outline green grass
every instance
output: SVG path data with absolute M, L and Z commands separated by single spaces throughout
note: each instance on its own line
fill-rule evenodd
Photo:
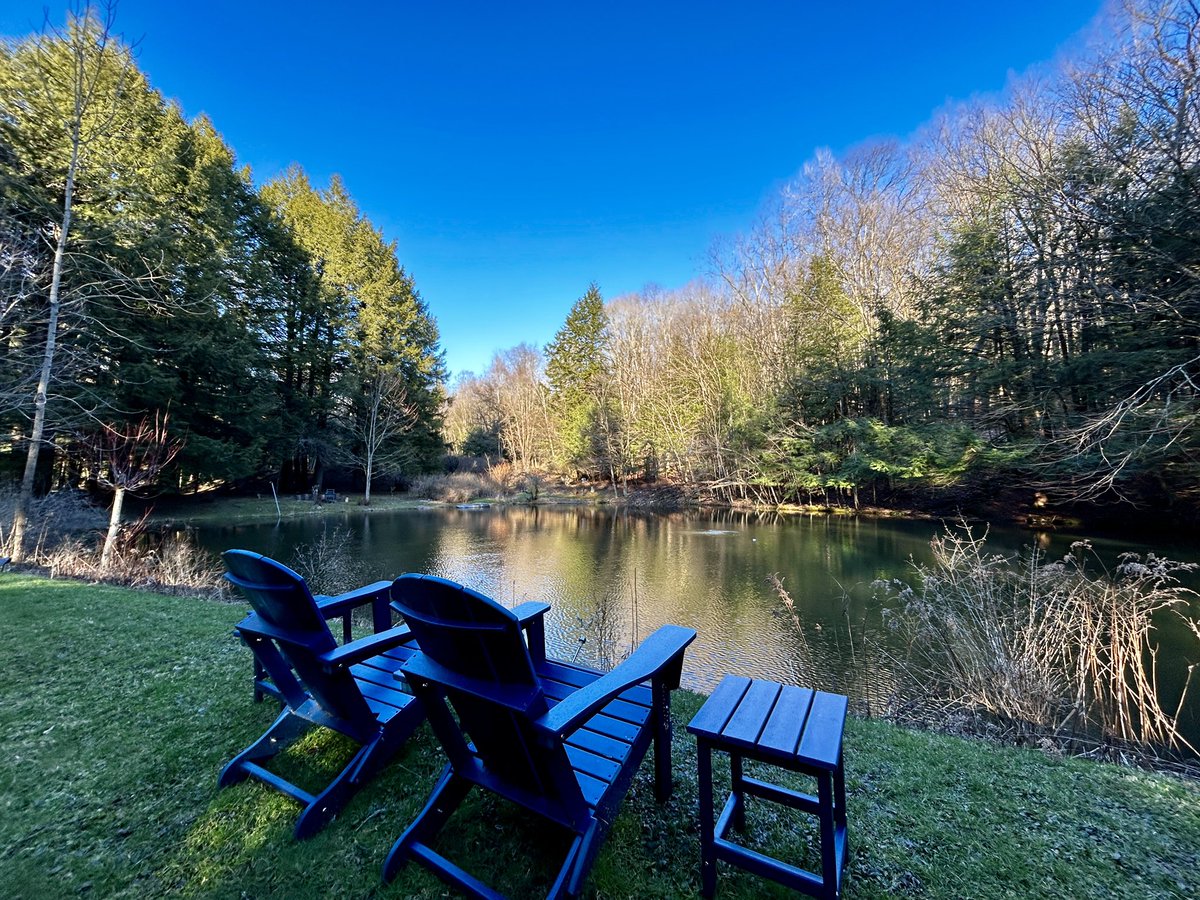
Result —
M 452 508 L 454 503 L 412 497 L 408 495 L 374 494 L 369 507 L 361 506 L 362 494 L 340 495 L 334 503 L 314 503 L 310 500 L 296 501 L 293 495 L 280 496 L 278 510 L 271 496 L 239 496 L 191 497 L 158 503 L 154 508 L 151 520 L 161 523 L 214 524 L 218 525 L 274 522 L 278 518 L 291 519 L 341 515 L 347 512 L 372 513 L 433 507 Z M 538 499 L 540 505 L 572 504 L 597 501 L 572 494 L 546 492 Z M 522 494 L 512 498 L 490 497 L 474 498 L 471 502 L 499 505 L 527 503 Z
M 384 855 L 425 799 L 443 763 L 425 727 L 386 772 L 357 796 L 338 820 L 310 841 L 292 840 L 296 804 L 256 783 L 216 790 L 219 767 L 261 732 L 274 716 L 274 704 L 250 702 L 248 652 L 229 634 L 242 606 L 6 574 L 0 576 L 0 880 L 5 897 L 89 896 L 322 897 L 441 897 L 445 889 L 422 870 L 411 865 L 388 887 L 378 880 Z M 846 897 L 1200 897 L 1200 785 L 1173 777 L 900 729 L 877 721 L 852 720 L 846 733 L 851 845 Z M 699 889 L 694 745 L 683 727 L 704 698 L 681 693 L 676 701 L 676 795 L 662 808 L 655 804 L 647 766 L 640 774 L 588 883 L 588 893 L 604 897 L 696 896 Z M 446 854 L 515 897 L 545 889 L 557 843 L 543 826 L 493 798 L 473 795 L 440 841 Z M 811 830 L 801 818 L 763 802 L 751 803 L 747 844 L 795 861 L 812 862 Z M 341 765 L 350 749 L 341 737 L 322 732 L 292 750 L 284 763 L 290 773 L 315 780 Z M 722 865 L 718 891 L 722 898 L 786 896 L 775 886 Z
M 362 494 L 348 495 L 339 494 L 336 503 L 315 503 L 310 500 L 297 501 L 294 495 L 280 495 L 278 511 L 273 497 L 267 495 L 231 497 L 227 496 L 201 497 L 189 497 L 160 503 L 155 506 L 152 519 L 157 522 L 203 524 L 244 524 L 254 522 L 274 522 L 279 516 L 286 519 L 343 514 L 348 511 L 359 512 L 378 512 L 444 505 L 435 501 L 414 499 L 407 495 L 373 494 L 370 507 L 362 507 Z

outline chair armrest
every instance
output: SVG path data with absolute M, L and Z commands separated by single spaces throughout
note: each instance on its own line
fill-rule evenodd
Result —
M 522 627 L 527 627 L 528 623 L 536 617 L 542 616 L 551 609 L 551 604 L 538 601 L 527 601 L 513 608 L 512 611 L 517 618 Z
M 628 688 L 648 679 L 657 680 L 668 677 L 672 682 L 667 688 L 676 688 L 684 651 L 697 635 L 693 629 L 672 625 L 664 625 L 654 632 L 618 667 L 570 695 L 533 723 L 542 732 L 564 738 L 579 727 L 598 710 Z
M 401 625 L 357 640 L 343 645 L 320 655 L 321 662 L 330 669 L 347 667 L 414 640 L 408 625 Z
M 391 583 L 387 581 L 379 581 L 336 596 L 320 596 L 315 598 L 318 608 L 326 619 L 342 614 L 366 604 L 374 602 L 381 596 L 386 597 Z
M 512 611 L 517 618 L 520 626 L 525 632 L 526 640 L 533 663 L 537 665 L 545 661 L 545 635 L 544 618 L 545 614 L 550 608 L 550 604 L 537 601 L 528 601 L 513 608 Z
M 266 622 L 256 613 L 252 612 L 235 625 L 235 631 L 246 641 L 254 637 L 262 637 L 274 639 L 290 645 L 301 647 L 316 651 L 316 645 L 311 635 L 303 636 L 291 631 L 274 626 Z

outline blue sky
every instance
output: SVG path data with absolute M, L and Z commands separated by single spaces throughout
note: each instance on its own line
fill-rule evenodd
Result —
M 549 340 L 592 280 L 611 298 L 653 283 L 670 289 L 706 273 L 712 240 L 749 229 L 766 199 L 822 145 L 838 152 L 872 137 L 909 135 L 947 103 L 1002 90 L 1008 78 L 1069 49 L 1099 10 L 1099 0 L 808 3 L 743 0 L 654 3 L 424 2 L 352 3 L 121 0 L 116 29 L 138 45 L 139 63 L 154 85 L 192 116 L 206 112 L 237 154 L 264 181 L 296 161 L 321 185 L 339 172 L 364 213 L 398 244 L 398 254 L 438 321 L 450 371 L 485 369 L 494 350 Z M 0 34 L 21 35 L 41 27 L 43 1 L 11 0 L 0 8 Z

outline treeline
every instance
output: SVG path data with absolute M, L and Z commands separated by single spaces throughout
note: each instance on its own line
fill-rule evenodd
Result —
M 165 487 L 187 492 L 210 486 L 273 482 L 284 492 L 307 491 L 332 464 L 368 475 L 418 471 L 440 461 L 444 368 L 436 325 L 390 242 L 363 216 L 337 176 L 322 190 L 297 166 L 258 188 L 208 119 L 186 120 L 178 106 L 155 91 L 112 29 L 112 9 L 87 5 L 59 29 L 0 47 L 0 418 L 6 478 L 22 482 L 22 493 L 87 482 L 104 435 L 137 433 L 137 423 L 158 420 L 177 449 L 159 478 Z
M 838 157 L 821 152 L 787 185 L 755 231 L 714 252 L 713 277 L 676 291 L 648 291 L 603 303 L 595 286 L 578 302 L 554 341 L 544 350 L 525 345 L 497 354 L 488 372 L 457 383 L 446 436 L 463 452 L 501 451 L 520 464 L 613 479 L 663 478 L 703 486 L 721 498 L 779 502 L 863 502 L 926 491 L 970 501 L 1008 482 L 1042 490 L 1049 500 L 1118 497 L 1196 508 L 1200 495 L 1196 425 L 1200 356 L 1200 15 L 1195 2 L 1134 2 L 1113 11 L 1098 32 L 1104 39 L 1056 68 L 1012 84 L 1002 100 L 970 103 L 946 112 L 908 143 L 875 143 Z

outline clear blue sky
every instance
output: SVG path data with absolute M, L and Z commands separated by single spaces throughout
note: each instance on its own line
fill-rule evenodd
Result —
M 705 273 L 712 240 L 748 229 L 765 200 L 822 145 L 840 151 L 871 137 L 909 135 L 947 102 L 1002 90 L 1010 74 L 1053 59 L 1097 15 L 1100 0 L 1006 0 L 1002 2 L 704 2 L 383 2 L 379 3 L 121 0 L 116 29 L 139 46 L 139 63 L 157 89 L 180 102 L 187 116 L 206 112 L 237 154 L 264 181 L 295 160 L 321 185 L 338 172 L 366 215 L 398 244 L 398 254 L 438 321 L 451 372 L 485 369 L 493 350 L 549 340 L 591 280 L 610 298 L 654 283 L 670 289 Z M 0 34 L 21 35 L 41 27 L 43 0 L 9 0 L 0 7 Z M 51 0 L 51 18 L 64 19 Z

